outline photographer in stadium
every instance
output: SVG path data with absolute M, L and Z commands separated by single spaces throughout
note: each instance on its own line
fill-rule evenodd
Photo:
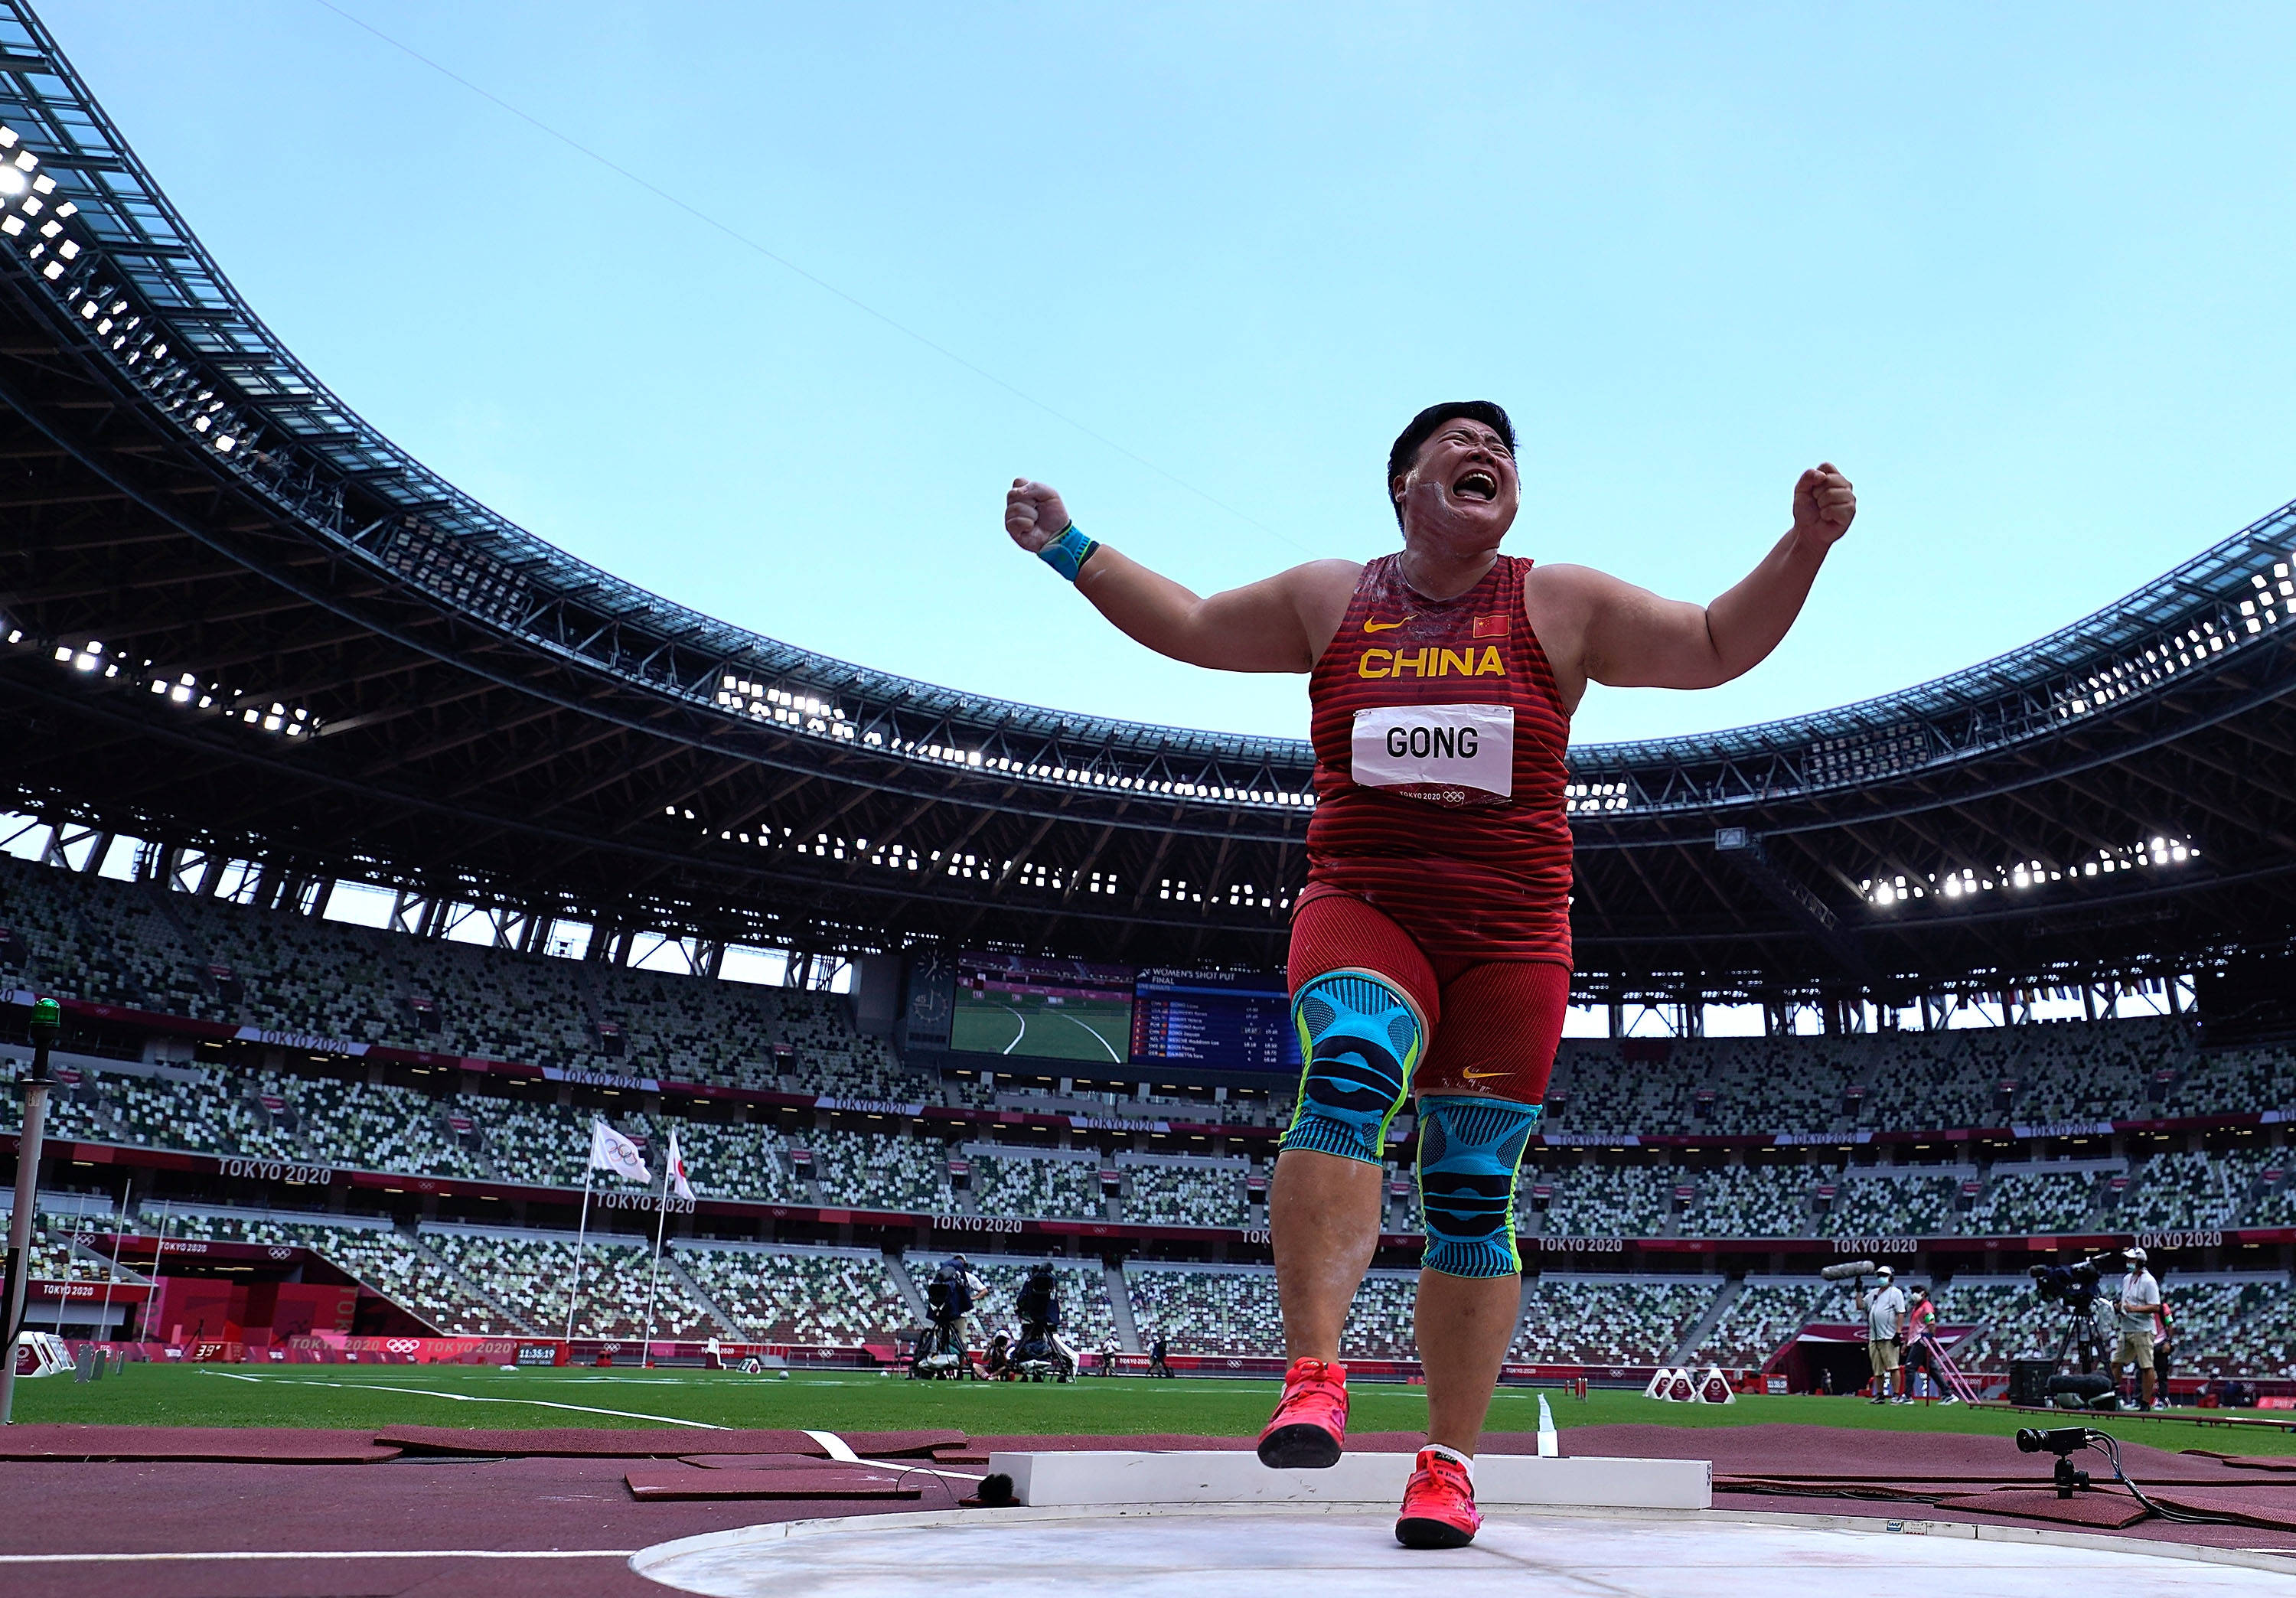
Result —
M 2150 1411 L 2159 1406 L 2156 1402 L 2157 1377 L 2154 1355 L 2155 1332 L 2164 1307 L 2158 1281 L 2147 1268 L 2145 1250 L 2136 1246 L 2122 1251 L 2128 1268 L 2118 1296 L 2119 1339 L 2112 1364 L 2116 1377 L 2123 1367 L 2134 1364 L 2138 1373 L 2140 1408 Z
M 1904 1293 L 1895 1285 L 1893 1267 L 1884 1265 L 1877 1270 L 1878 1285 L 1867 1292 L 1863 1308 L 1867 1319 L 1869 1361 L 1873 1369 L 1874 1391 L 1871 1402 L 1883 1405 L 1896 1397 L 1893 1377 L 1900 1367 L 1903 1319 L 1907 1307 Z

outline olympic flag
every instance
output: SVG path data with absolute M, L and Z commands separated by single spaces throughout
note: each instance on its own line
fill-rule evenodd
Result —
M 589 1166 L 590 1169 L 611 1171 L 628 1180 L 643 1183 L 651 1182 L 651 1173 L 638 1148 L 631 1140 L 616 1131 L 603 1119 L 595 1119 L 593 1124 Z

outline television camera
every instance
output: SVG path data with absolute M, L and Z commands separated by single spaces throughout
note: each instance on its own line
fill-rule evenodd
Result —
M 912 1379 L 963 1379 L 979 1374 L 966 1352 L 962 1329 L 964 1319 L 975 1305 L 977 1278 L 962 1255 L 947 1263 L 924 1290 L 929 1322 L 918 1335 L 909 1370 Z
M 2039 1303 L 2062 1307 L 2066 1315 L 2054 1358 L 2058 1366 L 2075 1360 L 2082 1375 L 2092 1373 L 2106 1364 L 2109 1356 L 2105 1331 L 2097 1323 L 2096 1305 L 2101 1294 L 2100 1280 L 2105 1267 L 2117 1262 L 2109 1253 L 2063 1264 L 2038 1265 L 2028 1268 Z
M 1040 1263 L 1033 1268 L 1017 1295 L 1015 1307 L 1021 1322 L 1021 1334 L 1009 1349 L 1008 1368 L 1016 1380 L 1074 1382 L 1079 1367 L 1077 1354 L 1058 1334 L 1062 1317 L 1057 1276 L 1051 1266 Z

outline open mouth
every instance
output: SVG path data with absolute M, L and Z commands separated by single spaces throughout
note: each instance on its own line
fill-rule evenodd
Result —
M 1452 486 L 1451 491 L 1454 497 L 1490 503 L 1496 500 L 1498 486 L 1495 474 L 1484 468 L 1474 468 L 1463 474 Z

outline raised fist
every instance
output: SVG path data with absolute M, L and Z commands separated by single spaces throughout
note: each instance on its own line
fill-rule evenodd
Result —
M 1031 553 L 1038 553 L 1070 525 L 1071 520 L 1058 493 L 1048 486 L 1024 479 L 1016 479 L 1008 492 L 1004 520 L 1004 529 L 1016 545 Z
M 1852 484 L 1829 462 L 1803 471 L 1794 489 L 1792 503 L 1793 528 L 1798 534 L 1817 539 L 1823 546 L 1829 546 L 1847 532 L 1856 513 L 1857 503 Z

